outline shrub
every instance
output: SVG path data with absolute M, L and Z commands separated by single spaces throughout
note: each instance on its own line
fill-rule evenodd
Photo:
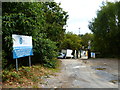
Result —
M 5 54 L 3 54 L 3 69 L 6 68 L 9 70 L 8 66 L 13 66 L 13 68 L 15 64 L 15 60 L 13 60 L 12 53 L 12 49 L 13 44 L 12 39 L 12 34 L 14 34 L 32 36 L 33 40 L 34 55 L 33 58 L 32 65 L 35 60 L 38 62 L 37 63 L 47 64 L 46 65 L 46 66 L 53 67 L 55 66 L 55 61 L 53 60 L 56 56 L 56 42 L 59 42 L 62 37 L 60 36 L 64 34 L 64 32 L 65 32 L 62 27 L 66 24 L 67 16 L 68 18 L 67 12 L 63 11 L 62 10 L 55 2 L 47 3 L 49 2 L 43 3 L 20 3 L 22 2 L 18 3 L 13 2 L 11 3 L 7 2 L 2 4 L 3 8 L 2 13 L 2 30 L 3 28 L 2 35 L 2 43 L 5 45 L 2 45 L 2 49 L 4 50 Z M 62 17 L 60 19 L 59 16 L 56 14 L 58 14 Z M 19 62 L 19 64 L 20 66 L 22 62 Z M 50 10 L 50 14 L 49 12 Z M 56 41 L 54 42 L 52 41 Z M 22 57 L 21 59 L 23 59 Z M 10 8 L 7 8 L 8 7 Z M 46 12 L 48 13 L 45 13 Z
M 40 62 L 44 64 L 44 66 L 51 67 L 53 67 L 54 69 L 56 62 L 55 64 L 56 60 L 53 59 L 56 57 L 57 57 L 57 51 L 56 53 L 57 46 L 56 48 L 56 43 L 52 41 L 49 39 L 45 39 L 41 37 L 37 37 L 39 38 L 34 39 L 34 43 L 35 41 L 34 46 L 34 50 L 36 59 L 39 59 Z

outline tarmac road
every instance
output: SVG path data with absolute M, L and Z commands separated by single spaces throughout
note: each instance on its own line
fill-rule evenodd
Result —
M 56 73 L 56 76 L 51 76 L 48 78 L 44 78 L 44 83 L 40 84 L 40 87 L 45 88 L 118 88 L 118 83 L 116 83 L 110 82 L 112 76 L 112 80 L 117 80 L 118 78 L 118 76 L 116 75 L 114 75 L 103 70 L 96 70 L 92 68 L 89 64 L 86 63 L 88 63 L 87 60 L 82 61 L 84 60 L 72 59 L 64 59 L 60 60 L 62 61 L 61 71 L 60 73 Z M 117 75 L 117 72 L 116 73 Z

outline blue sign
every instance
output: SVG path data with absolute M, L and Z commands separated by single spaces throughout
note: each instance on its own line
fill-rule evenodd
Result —
M 32 44 L 32 37 L 30 36 L 17 35 L 13 34 L 12 36 L 13 40 L 13 59 L 14 59 L 27 56 L 33 55 Z
M 91 57 L 94 58 L 95 58 L 95 53 L 91 52 Z
M 13 57 L 14 59 L 27 56 L 33 55 L 33 52 L 32 47 L 15 47 L 17 48 L 13 48 Z

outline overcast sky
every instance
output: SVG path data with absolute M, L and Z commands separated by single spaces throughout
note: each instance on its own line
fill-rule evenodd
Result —
M 54 1 L 58 3 L 61 2 L 61 6 L 59 7 L 62 7 L 64 11 L 68 12 L 69 18 L 67 22 L 66 32 L 69 31 L 71 31 L 76 34 L 79 34 L 80 31 L 80 34 L 90 33 L 91 32 L 88 28 L 89 21 L 93 20 L 91 19 L 95 17 L 96 17 L 96 13 L 98 9 L 100 9 L 101 4 L 102 6 L 102 1 L 107 1 L 105 0 L 56 0 Z M 116 1 L 114 0 L 106 0 L 109 1 Z

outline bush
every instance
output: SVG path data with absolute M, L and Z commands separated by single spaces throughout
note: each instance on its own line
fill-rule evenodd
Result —
M 51 67 L 52 68 L 53 67 L 54 68 L 56 64 L 56 62 L 55 64 L 56 60 L 54 60 L 57 56 L 57 51 L 56 53 L 57 46 L 56 48 L 56 43 L 52 41 L 49 39 L 45 39 L 40 36 L 41 37 L 39 37 L 35 39 L 34 40 L 34 50 L 35 58 L 40 61 L 40 62 L 44 64 L 44 66 Z
M 34 54 L 32 58 L 32 65 L 36 60 L 37 64 L 39 60 L 39 63 L 46 64 L 45 66 L 54 67 L 55 67 L 55 61 L 53 60 L 56 56 L 56 42 L 60 42 L 58 41 L 62 40 L 61 36 L 65 31 L 61 28 L 64 26 L 68 16 L 66 12 L 61 9 L 58 4 L 52 3 L 45 3 L 47 4 L 39 3 L 13 3 L 15 2 L 9 3 L 9 2 L 7 3 L 3 3 L 2 18 L 2 29 L 3 27 L 2 36 L 2 43 L 5 45 L 2 45 L 2 49 L 4 50 L 5 54 L 3 54 L 3 68 L 5 68 L 10 69 L 7 67 L 12 66 L 12 69 L 15 65 L 15 60 L 13 60 L 12 49 L 13 44 L 12 39 L 12 34 L 24 35 L 28 36 L 32 36 L 33 40 L 33 46 Z M 19 65 L 24 65 L 23 62 L 22 63 L 20 59 Z M 56 14 L 60 14 L 61 18 L 58 18 L 60 17 Z M 21 59 L 26 60 L 26 58 L 19 58 Z M 46 11 L 47 8 L 47 13 L 45 13 Z M 8 7 L 10 8 L 5 8 Z M 48 12 L 50 11 L 51 13 Z M 52 9 L 52 13 L 51 11 Z M 52 41 L 56 41 L 54 42 Z M 49 7 L 50 6 L 52 7 Z
M 5 59 L 6 54 L 3 49 L 2 54 L 2 68 L 4 69 L 7 64 L 7 59 Z
M 52 68 L 56 68 L 57 60 L 53 59 L 49 60 L 47 59 L 44 65 L 45 67 Z

